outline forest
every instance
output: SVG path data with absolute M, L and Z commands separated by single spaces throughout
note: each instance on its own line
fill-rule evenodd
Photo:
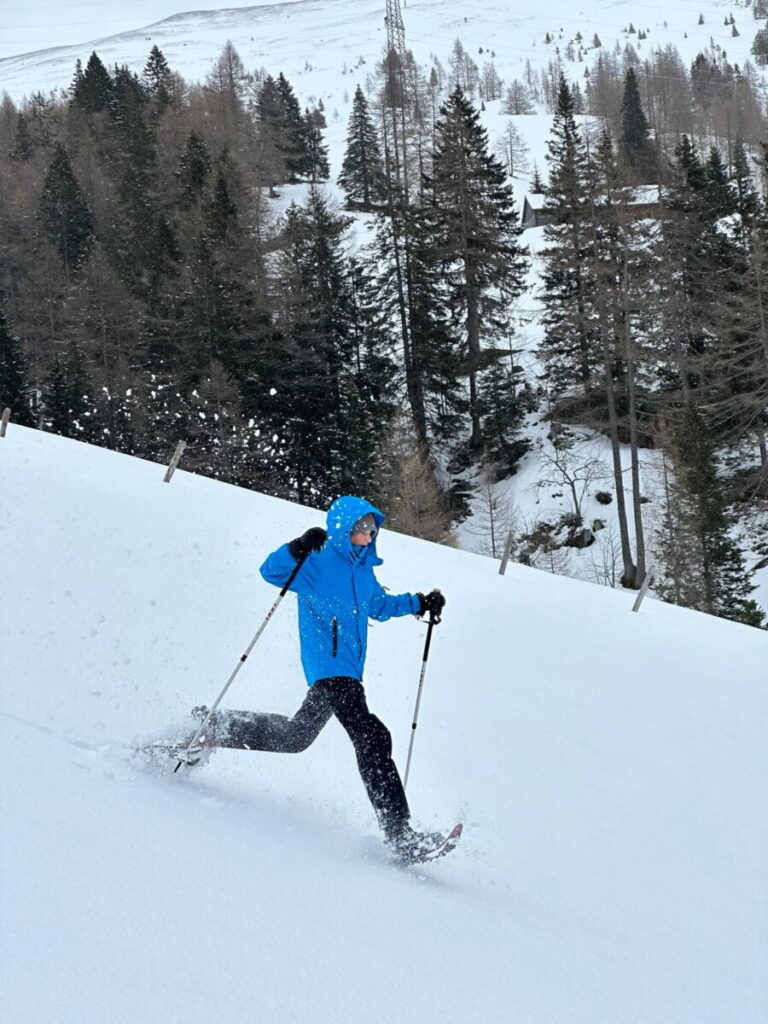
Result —
M 95 51 L 63 96 L 37 94 L 18 106 L 6 95 L 0 105 L 0 404 L 12 408 L 13 421 L 164 462 L 179 439 L 188 442 L 184 468 L 306 504 L 323 505 L 339 493 L 364 492 L 387 507 L 393 527 L 428 539 L 449 541 L 452 526 L 466 515 L 477 480 L 510 477 L 529 447 L 525 419 L 534 412 L 550 420 L 555 449 L 567 468 L 573 424 L 588 425 L 610 440 L 621 553 L 620 585 L 639 589 L 653 553 L 657 592 L 669 601 L 761 626 L 743 550 L 746 532 L 768 562 L 768 324 L 767 110 L 759 75 L 715 47 L 687 67 L 670 47 L 639 58 L 629 28 L 625 48 L 604 53 L 598 37 L 577 47 L 593 51 L 589 71 L 570 40 L 544 70 L 505 84 L 486 53 L 479 67 L 458 39 L 444 66 L 436 56 L 428 68 L 390 50 L 355 86 L 340 177 L 347 205 L 339 210 L 323 186 L 330 173 L 322 101 L 301 102 L 283 73 L 247 68 L 229 43 L 203 84 L 185 82 L 155 45 L 140 75 L 124 66 L 106 67 Z M 535 374 L 522 368 L 517 340 L 532 264 L 509 176 L 521 152 L 514 119 L 543 109 L 552 115 L 546 167 L 534 167 L 531 191 L 543 194 L 544 239 L 537 296 L 543 311 Z M 664 481 L 664 510 L 650 530 L 639 462 L 647 449 L 658 453 Z M 493 147 L 482 121 L 486 104 L 498 101 L 511 120 L 503 146 Z M 276 217 L 272 203 L 286 187 L 302 183 L 301 198 Z M 362 216 L 374 225 L 368 243 L 351 246 L 351 227 Z M 630 451 L 629 476 L 620 453 Z

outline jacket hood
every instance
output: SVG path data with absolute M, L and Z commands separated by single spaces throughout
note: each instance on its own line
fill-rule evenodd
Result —
M 384 515 L 367 500 L 359 497 L 346 495 L 338 498 L 330 505 L 327 514 L 327 546 L 334 548 L 345 556 L 352 556 L 351 529 L 363 515 L 372 514 L 376 522 L 377 532 L 381 529 L 385 519 Z M 364 560 L 373 559 L 374 564 L 378 564 L 375 548 L 376 538 L 365 549 L 360 557 Z

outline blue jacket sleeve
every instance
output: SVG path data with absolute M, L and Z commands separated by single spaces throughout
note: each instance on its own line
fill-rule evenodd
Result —
M 279 587 L 283 586 L 296 566 L 296 561 L 289 551 L 289 544 L 286 543 L 269 555 L 260 568 L 261 577 L 267 582 Z M 317 573 L 311 553 L 306 559 L 289 589 L 293 592 L 300 594 L 307 594 L 313 591 Z
M 420 603 L 418 596 L 414 594 L 388 595 L 376 580 L 375 586 L 370 598 L 369 609 L 369 616 L 378 621 L 384 621 L 392 617 L 399 617 L 411 614 L 415 614 L 419 611 Z

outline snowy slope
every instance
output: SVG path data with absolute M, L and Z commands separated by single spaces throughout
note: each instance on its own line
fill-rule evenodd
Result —
M 179 13 L 137 30 L 111 34 L 114 14 L 107 5 L 102 22 L 97 6 L 86 12 L 93 19 L 91 32 L 83 25 L 81 46 L 62 46 L 0 58 L 0 86 L 16 101 L 35 92 L 69 87 L 77 57 L 85 63 L 94 48 L 107 66 L 124 62 L 140 73 L 152 45 L 161 47 L 172 68 L 191 80 L 204 80 L 227 39 L 235 45 L 248 69 L 264 66 L 274 74 L 282 70 L 305 101 L 312 95 L 337 103 L 344 114 L 356 85 L 381 57 L 386 38 L 383 0 L 291 0 L 283 3 Z M 527 60 L 535 68 L 547 66 L 580 32 L 586 52 L 583 62 L 564 63 L 577 80 L 599 51 L 590 48 L 596 33 L 606 49 L 631 42 L 642 59 L 651 49 L 674 44 L 687 64 L 713 44 L 721 46 L 730 61 L 744 64 L 760 22 L 754 20 L 751 9 L 711 0 L 680 0 L 674 7 L 609 0 L 590 0 L 577 8 L 566 0 L 553 0 L 544 7 L 534 8 L 520 0 L 413 0 L 401 4 L 407 44 L 419 62 L 429 65 L 434 53 L 447 68 L 450 51 L 457 37 L 479 66 L 492 58 L 502 79 L 523 78 Z M 644 42 L 626 31 L 630 25 L 648 32 Z M 732 26 L 723 22 L 733 12 L 740 36 L 732 37 Z M 544 44 L 548 32 L 553 40 Z
M 162 467 L 12 425 L 0 448 L 0 729 L 3 754 L 0 819 L 3 1017 L 14 1024 L 119 1024 L 138 1021 L 233 1022 L 524 1022 L 530 1024 L 752 1024 L 768 1016 L 768 938 L 764 852 L 768 842 L 767 633 L 653 602 L 632 615 L 630 595 L 512 565 L 504 578 L 489 559 L 383 532 L 381 580 L 394 591 L 440 586 L 449 600 L 430 658 L 409 794 L 417 820 L 428 827 L 466 821 L 465 842 L 450 858 L 421 870 L 397 869 L 385 857 L 343 730 L 332 722 L 309 751 L 297 757 L 220 751 L 197 776 L 158 779 L 135 768 L 124 745 L 164 729 L 217 693 L 276 595 L 257 575 L 264 553 L 322 518 L 317 512 L 181 472 L 166 486 Z M 373 626 L 367 680 L 370 705 L 392 727 L 398 762 L 405 758 L 425 627 L 411 617 Z M 303 697 L 292 598 L 287 598 L 236 681 L 227 704 L 291 713 Z

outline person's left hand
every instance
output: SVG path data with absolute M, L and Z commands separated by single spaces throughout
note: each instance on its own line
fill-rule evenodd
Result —
M 431 621 L 438 624 L 441 620 L 441 614 L 442 610 L 445 605 L 445 599 L 439 589 L 434 589 L 426 595 L 420 593 L 416 594 L 420 602 L 420 608 L 416 615 L 420 617 L 429 611 Z

